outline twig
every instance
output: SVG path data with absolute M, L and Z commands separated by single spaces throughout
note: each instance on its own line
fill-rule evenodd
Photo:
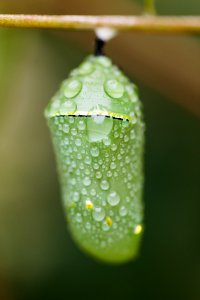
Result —
M 164 16 L 166 17 L 158 16 L 92 16 L 70 15 L 61 16 L 34 15 L 0 15 L 0 27 L 13 27 L 34 28 L 69 29 L 74 29 L 91 30 L 100 27 L 112 27 L 119 30 L 128 30 L 146 32 L 200 32 L 200 16 Z
M 156 15 L 155 0 L 145 0 L 144 3 L 144 14 L 155 15 Z

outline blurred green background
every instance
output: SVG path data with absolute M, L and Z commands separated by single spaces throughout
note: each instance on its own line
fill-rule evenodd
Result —
M 65 219 L 61 206 L 60 194 L 53 151 L 48 130 L 43 115 L 44 108 L 62 80 L 67 77 L 69 71 L 80 63 L 85 56 L 93 51 L 94 34 L 86 32 L 37 30 L 0 29 L 0 300 L 45 299 L 164 299 L 200 300 L 200 182 L 199 178 L 200 160 L 200 36 L 152 35 L 148 34 L 122 33 L 107 45 L 106 52 L 138 85 L 143 103 L 146 122 L 145 189 L 145 232 L 140 256 L 138 260 L 122 266 L 115 267 L 97 263 L 77 249 L 66 229 Z M 0 13 L 90 14 L 137 14 L 141 12 L 142 1 L 120 0 L 72 0 L 0 0 Z M 195 14 L 200 14 L 200 0 L 161 0 L 156 2 L 159 14 Z

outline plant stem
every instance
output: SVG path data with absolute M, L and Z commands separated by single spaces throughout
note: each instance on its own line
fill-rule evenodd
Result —
M 34 28 L 69 29 L 76 29 L 91 30 L 100 27 L 112 27 L 119 30 L 128 30 L 146 32 L 200 32 L 200 17 L 196 16 L 180 16 L 182 17 L 174 16 L 168 16 L 164 17 L 160 16 L 92 16 L 70 15 L 61 16 L 39 15 L 0 15 L 0 27 L 13 27 Z
M 156 15 L 155 2 L 155 0 L 145 0 L 144 3 L 144 13 L 147 14 L 152 15 Z

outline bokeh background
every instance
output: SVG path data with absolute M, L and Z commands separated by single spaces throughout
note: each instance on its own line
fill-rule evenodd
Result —
M 93 51 L 94 33 L 90 32 L 8 29 L 0 29 L 0 300 L 53 299 L 163 299 L 200 300 L 200 292 L 200 143 L 200 35 L 157 35 L 122 32 L 106 46 L 106 52 L 139 86 L 141 99 L 143 103 L 146 122 L 145 189 L 145 232 L 140 256 L 138 260 L 122 266 L 115 267 L 98 263 L 85 255 L 75 246 L 67 231 L 64 215 L 61 207 L 60 194 L 53 151 L 43 112 L 44 108 L 62 80 L 67 77 L 69 71 L 80 63 L 85 56 Z M 0 0 L 0 13 L 77 14 L 138 14 L 142 12 L 142 1 L 120 0 Z M 157 0 L 157 9 L 160 15 L 173 14 L 200 15 L 200 0 Z

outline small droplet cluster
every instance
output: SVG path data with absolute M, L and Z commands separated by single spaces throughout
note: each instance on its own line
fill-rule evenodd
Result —
M 143 213 L 143 205 L 141 200 L 143 183 L 143 140 L 144 126 L 142 118 L 140 103 L 137 96 L 136 89 L 117 67 L 112 65 L 110 59 L 103 57 L 89 57 L 79 68 L 72 71 L 70 78 L 64 81 L 59 92 L 55 96 L 46 110 L 46 114 L 51 131 L 58 164 L 58 169 L 61 183 L 64 208 L 66 212 L 70 230 L 75 239 L 82 248 L 102 260 L 117 262 L 128 260 L 137 254 L 142 229 Z M 119 118 L 115 117 L 113 113 L 130 116 L 130 119 L 125 117 Z
M 99 57 L 89 56 L 78 68 L 72 71 L 69 78 L 63 81 L 59 90 L 49 104 L 45 112 L 47 118 L 60 115 L 75 115 L 92 114 L 98 111 L 104 112 L 104 114 L 124 115 L 129 116 L 132 121 L 134 121 L 136 117 L 141 115 L 140 103 L 138 100 L 137 89 L 135 85 L 131 83 L 117 67 L 113 65 L 109 58 L 101 56 Z M 99 118 L 99 127 L 102 121 Z

